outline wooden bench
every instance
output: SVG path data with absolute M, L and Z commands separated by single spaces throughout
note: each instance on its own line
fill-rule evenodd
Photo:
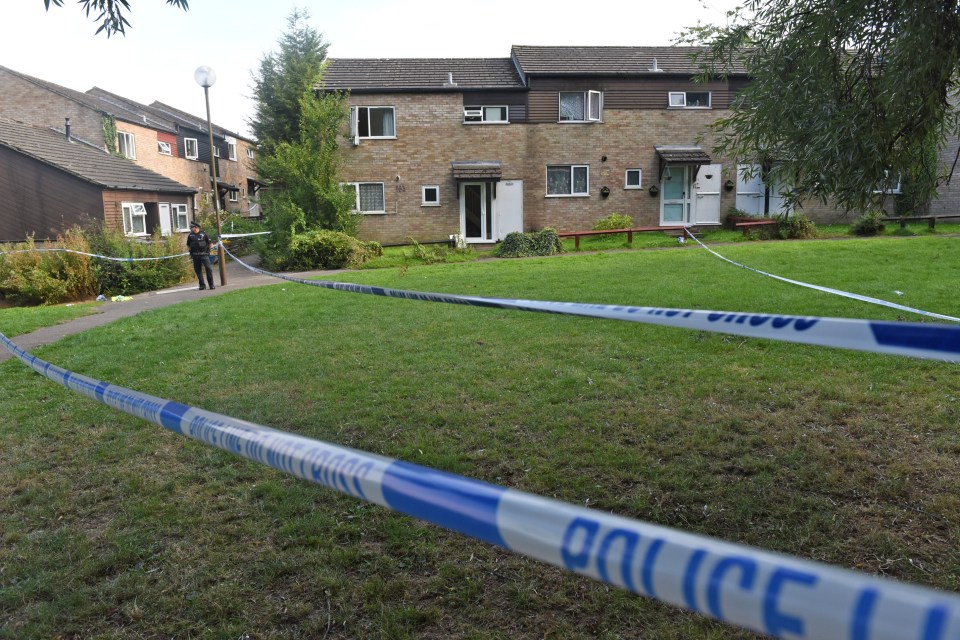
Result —
M 652 226 L 650 227 L 637 227 L 626 229 L 600 230 L 580 231 L 557 233 L 558 237 L 565 238 L 570 237 L 574 238 L 575 243 L 575 247 L 578 251 L 580 247 L 580 238 L 586 236 L 617 234 L 627 233 L 627 244 L 632 244 L 634 233 L 659 231 L 663 232 L 676 231 L 682 232 L 686 227 L 680 226 Z
M 960 218 L 960 214 L 941 214 L 939 215 L 909 216 L 893 216 L 880 218 L 883 221 L 899 221 L 901 229 L 905 229 L 908 222 L 921 221 L 926 220 L 930 229 L 934 229 L 937 219 Z

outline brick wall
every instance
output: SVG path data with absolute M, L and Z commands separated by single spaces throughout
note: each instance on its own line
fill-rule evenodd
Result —
M 50 91 L 5 70 L 0 69 L 0 96 L 2 96 L 2 110 L 0 116 L 29 124 L 63 129 L 65 117 L 70 117 L 72 135 L 97 146 L 104 146 L 103 122 L 101 114 L 66 97 Z

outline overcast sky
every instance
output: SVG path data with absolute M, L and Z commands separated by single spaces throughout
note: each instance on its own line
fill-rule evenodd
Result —
M 313 25 L 330 45 L 328 55 L 333 58 L 440 57 L 509 57 L 510 45 L 670 45 L 680 30 L 701 22 L 725 24 L 725 12 L 738 4 L 740 0 L 607 0 L 601 3 L 560 0 L 483 0 L 479 2 L 448 0 L 346 0 L 337 2 L 270 0 L 191 0 L 187 13 L 166 4 L 165 0 L 132 0 L 127 36 L 93 35 L 99 25 L 86 17 L 75 0 L 45 12 L 43 0 L 3 0 L 4 33 L 0 41 L 0 65 L 83 92 L 95 86 L 146 104 L 157 100 L 204 118 L 203 90 L 194 81 L 194 70 L 203 64 L 214 68 L 218 82 L 210 89 L 212 120 L 222 127 L 249 136 L 248 121 L 252 114 L 251 94 L 252 74 L 264 54 L 277 49 L 277 42 L 286 28 L 286 19 L 295 7 L 307 8 Z M 3 98 L 0 94 L 0 117 L 3 113 Z

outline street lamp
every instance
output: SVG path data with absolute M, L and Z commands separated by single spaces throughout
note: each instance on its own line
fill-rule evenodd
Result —
M 225 256 L 221 236 L 221 226 L 219 200 L 214 149 L 214 142 L 210 112 L 209 89 L 216 81 L 216 75 L 213 69 L 208 66 L 199 66 L 195 72 L 195 80 L 204 90 L 209 138 L 210 154 L 211 184 L 218 241 L 218 261 L 221 286 L 227 285 L 225 266 Z

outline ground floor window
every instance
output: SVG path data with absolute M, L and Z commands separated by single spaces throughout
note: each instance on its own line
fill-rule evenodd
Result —
M 357 182 L 355 183 L 343 183 L 342 187 L 345 191 L 353 193 L 355 198 L 355 203 L 354 210 L 363 213 L 385 213 L 384 183 L 373 183 Z
M 171 204 L 171 212 L 176 231 L 189 231 L 189 226 L 188 208 L 186 204 Z
M 547 196 L 578 196 L 589 195 L 589 169 L 587 165 L 548 165 L 547 170 Z
M 440 206 L 439 195 L 439 186 L 433 185 L 422 187 L 422 206 Z
M 627 169 L 625 175 L 625 189 L 641 189 L 641 178 L 642 174 L 641 169 Z
M 122 207 L 124 231 L 125 235 L 147 235 L 146 224 L 146 217 L 147 213 L 144 204 L 140 203 L 122 203 Z

